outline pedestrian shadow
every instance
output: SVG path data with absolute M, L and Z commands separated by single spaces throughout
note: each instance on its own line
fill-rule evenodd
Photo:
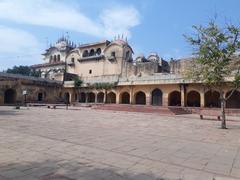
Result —
M 14 110 L 0 110 L 0 116 L 4 116 L 5 115 L 6 116 L 13 115 L 17 115 L 20 113 L 18 111 Z
M 44 180 L 79 180 L 77 179 L 84 180 L 119 180 L 171 180 L 167 178 L 157 177 L 155 175 L 147 173 L 137 173 L 122 169 L 112 167 L 106 168 L 106 165 L 102 166 L 105 168 L 101 168 L 98 163 L 98 167 L 92 163 L 84 163 L 80 161 L 79 162 L 72 160 L 52 161 L 48 161 L 42 162 L 30 162 L 28 163 L 24 162 L 24 164 L 19 163 L 11 164 L 5 164 L 5 166 L 0 166 L 0 178 L 7 180 L 11 178 L 16 179 L 22 179 L 26 178 Z M 10 174 L 13 169 L 15 174 Z M 180 180 L 179 178 L 174 180 Z

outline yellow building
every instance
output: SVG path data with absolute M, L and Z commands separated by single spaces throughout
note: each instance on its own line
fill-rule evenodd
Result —
M 119 38 L 112 41 L 104 41 L 80 45 L 76 47 L 66 39 L 62 38 L 53 46 L 48 49 L 44 55 L 45 63 L 40 65 L 34 65 L 33 67 L 43 72 L 42 77 L 64 81 L 64 95 L 73 103 L 102 103 L 133 104 L 164 106 L 164 107 L 171 106 L 206 107 L 220 107 L 219 96 L 219 92 L 207 88 L 200 83 L 193 83 L 192 81 L 184 79 L 181 74 L 188 68 L 191 63 L 191 59 L 172 60 L 168 62 L 159 57 L 157 53 L 152 53 L 147 57 L 140 55 L 133 59 L 133 50 L 127 41 Z M 227 108 L 240 108 L 240 92 L 236 91 L 227 102 Z M 76 88 L 74 84 L 74 79 L 78 77 L 83 80 L 83 84 L 81 88 Z M 103 88 L 106 84 L 114 85 L 111 89 L 99 88 L 95 85 L 102 85 Z M 224 89 L 225 95 L 229 93 L 231 88 L 226 85 Z M 51 75 L 45 76 L 50 72 Z

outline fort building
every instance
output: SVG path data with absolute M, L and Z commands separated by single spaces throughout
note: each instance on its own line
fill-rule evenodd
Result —
M 56 102 L 61 100 L 67 97 L 71 103 L 97 103 L 126 104 L 132 104 L 154 106 L 161 106 L 165 107 L 169 106 L 198 107 L 220 107 L 219 92 L 213 89 L 209 89 L 201 84 L 188 80 L 183 77 L 183 72 L 191 67 L 192 58 L 166 61 L 156 53 L 151 53 L 147 56 L 141 55 L 134 55 L 134 51 L 127 41 L 122 38 L 118 38 L 112 41 L 106 40 L 94 43 L 82 44 L 77 46 L 66 38 L 62 37 L 55 44 L 50 46 L 43 55 L 44 64 L 33 65 L 32 68 L 41 71 L 41 77 L 50 83 L 57 82 L 61 84 L 53 87 L 46 87 L 48 93 L 52 94 Z M 240 92 L 236 90 L 227 103 L 227 108 L 240 108 Z M 226 96 L 232 90 L 227 82 L 233 80 L 230 76 L 225 83 L 224 90 Z M 75 87 L 75 79 L 79 78 L 84 82 L 80 88 Z M 111 88 L 100 88 L 96 85 L 103 85 L 105 84 L 112 84 Z M 35 101 L 37 98 L 37 94 L 35 94 Z M 4 103 L 3 99 L 0 103 Z

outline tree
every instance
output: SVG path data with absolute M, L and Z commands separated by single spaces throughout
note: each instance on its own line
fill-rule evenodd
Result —
M 77 94 L 79 94 L 79 90 L 83 83 L 83 80 L 78 77 L 75 77 L 74 80 L 74 86 L 76 89 Z
M 210 21 L 207 26 L 193 26 L 194 31 L 195 29 L 196 35 L 194 36 L 185 36 L 187 40 L 194 48 L 194 56 L 191 71 L 187 72 L 188 77 L 195 81 L 200 82 L 207 86 L 211 89 L 215 89 L 220 92 L 221 112 L 222 119 L 221 124 L 221 128 L 226 129 L 226 121 L 225 110 L 226 102 L 234 92 L 236 90 L 240 87 L 240 64 L 239 55 L 236 54 L 240 49 L 240 28 L 233 25 L 227 25 L 223 27 L 218 26 L 215 21 Z M 228 85 L 232 88 L 231 92 L 228 96 L 224 96 L 223 86 Z M 231 80 L 228 79 L 231 78 Z
M 7 73 L 18 74 L 29 76 L 30 72 L 31 72 L 31 68 L 28 66 L 23 66 L 19 65 L 21 66 L 15 66 L 12 68 L 7 69 L 6 73 L 7 71 Z
M 23 66 L 21 65 L 19 66 L 15 66 L 12 68 L 8 68 L 6 71 L 6 73 L 19 74 L 27 76 L 40 77 L 41 73 L 40 71 L 35 71 L 37 70 L 30 68 L 32 67 L 27 66 Z
M 80 88 L 83 82 L 79 77 L 78 77 L 74 79 L 74 87 L 76 88 Z
M 37 77 L 41 77 L 41 71 L 39 70 L 31 69 L 29 76 Z

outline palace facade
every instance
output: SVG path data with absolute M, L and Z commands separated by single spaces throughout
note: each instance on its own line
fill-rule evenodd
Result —
M 191 67 L 192 58 L 167 61 L 163 59 L 156 53 L 151 53 L 147 56 L 141 55 L 133 57 L 134 51 L 127 41 L 122 38 L 118 38 L 112 41 L 105 40 L 98 42 L 86 44 L 76 45 L 63 36 L 53 45 L 48 48 L 43 55 L 44 63 L 33 65 L 32 68 L 41 71 L 41 78 L 51 81 L 47 83 L 60 82 L 61 86 L 53 86 L 59 90 L 54 90 L 51 96 L 55 98 L 50 101 L 61 102 L 68 100 L 72 103 L 103 103 L 132 104 L 160 106 L 166 107 L 171 106 L 196 107 L 220 107 L 219 94 L 216 90 L 207 88 L 200 83 L 194 83 L 193 81 L 184 79 L 182 74 Z M 240 92 L 236 91 L 227 102 L 227 108 L 240 108 Z M 36 92 L 33 97 L 28 101 L 39 102 L 50 102 L 49 100 L 42 98 L 45 94 L 39 95 L 41 92 Z M 75 79 L 80 78 L 83 82 L 80 88 L 75 87 Z M 224 90 L 226 96 L 231 90 L 226 81 Z M 6 89 L 1 92 L 5 99 L 7 89 Z M 104 88 L 105 84 L 111 85 L 111 88 Z M 46 92 L 51 93 L 48 88 Z M 5 101 L 0 99 L 0 103 Z M 227 81 L 231 81 L 230 77 Z M 10 87 L 8 89 L 15 89 Z
M 43 78 L 50 78 L 56 80 L 64 81 L 64 94 L 68 97 L 71 102 L 90 103 L 101 103 L 134 104 L 164 106 L 212 107 L 220 107 L 219 92 L 213 89 L 211 90 L 199 83 L 195 83 L 189 80 L 183 78 L 182 73 L 191 66 L 192 58 L 166 61 L 160 57 L 157 53 L 150 53 L 147 57 L 140 55 L 133 58 L 134 51 L 127 41 L 120 38 L 110 41 L 103 41 L 76 46 L 65 38 L 61 38 L 54 46 L 52 46 L 43 54 L 45 63 L 32 66 L 37 70 L 41 70 Z M 227 108 L 240 108 L 240 92 L 236 91 L 227 103 Z M 93 85 L 105 83 L 116 85 L 109 90 L 97 88 Z M 74 78 L 79 77 L 83 82 L 82 87 L 76 89 L 74 85 Z M 224 89 L 226 95 L 230 92 L 231 88 L 226 85 Z

